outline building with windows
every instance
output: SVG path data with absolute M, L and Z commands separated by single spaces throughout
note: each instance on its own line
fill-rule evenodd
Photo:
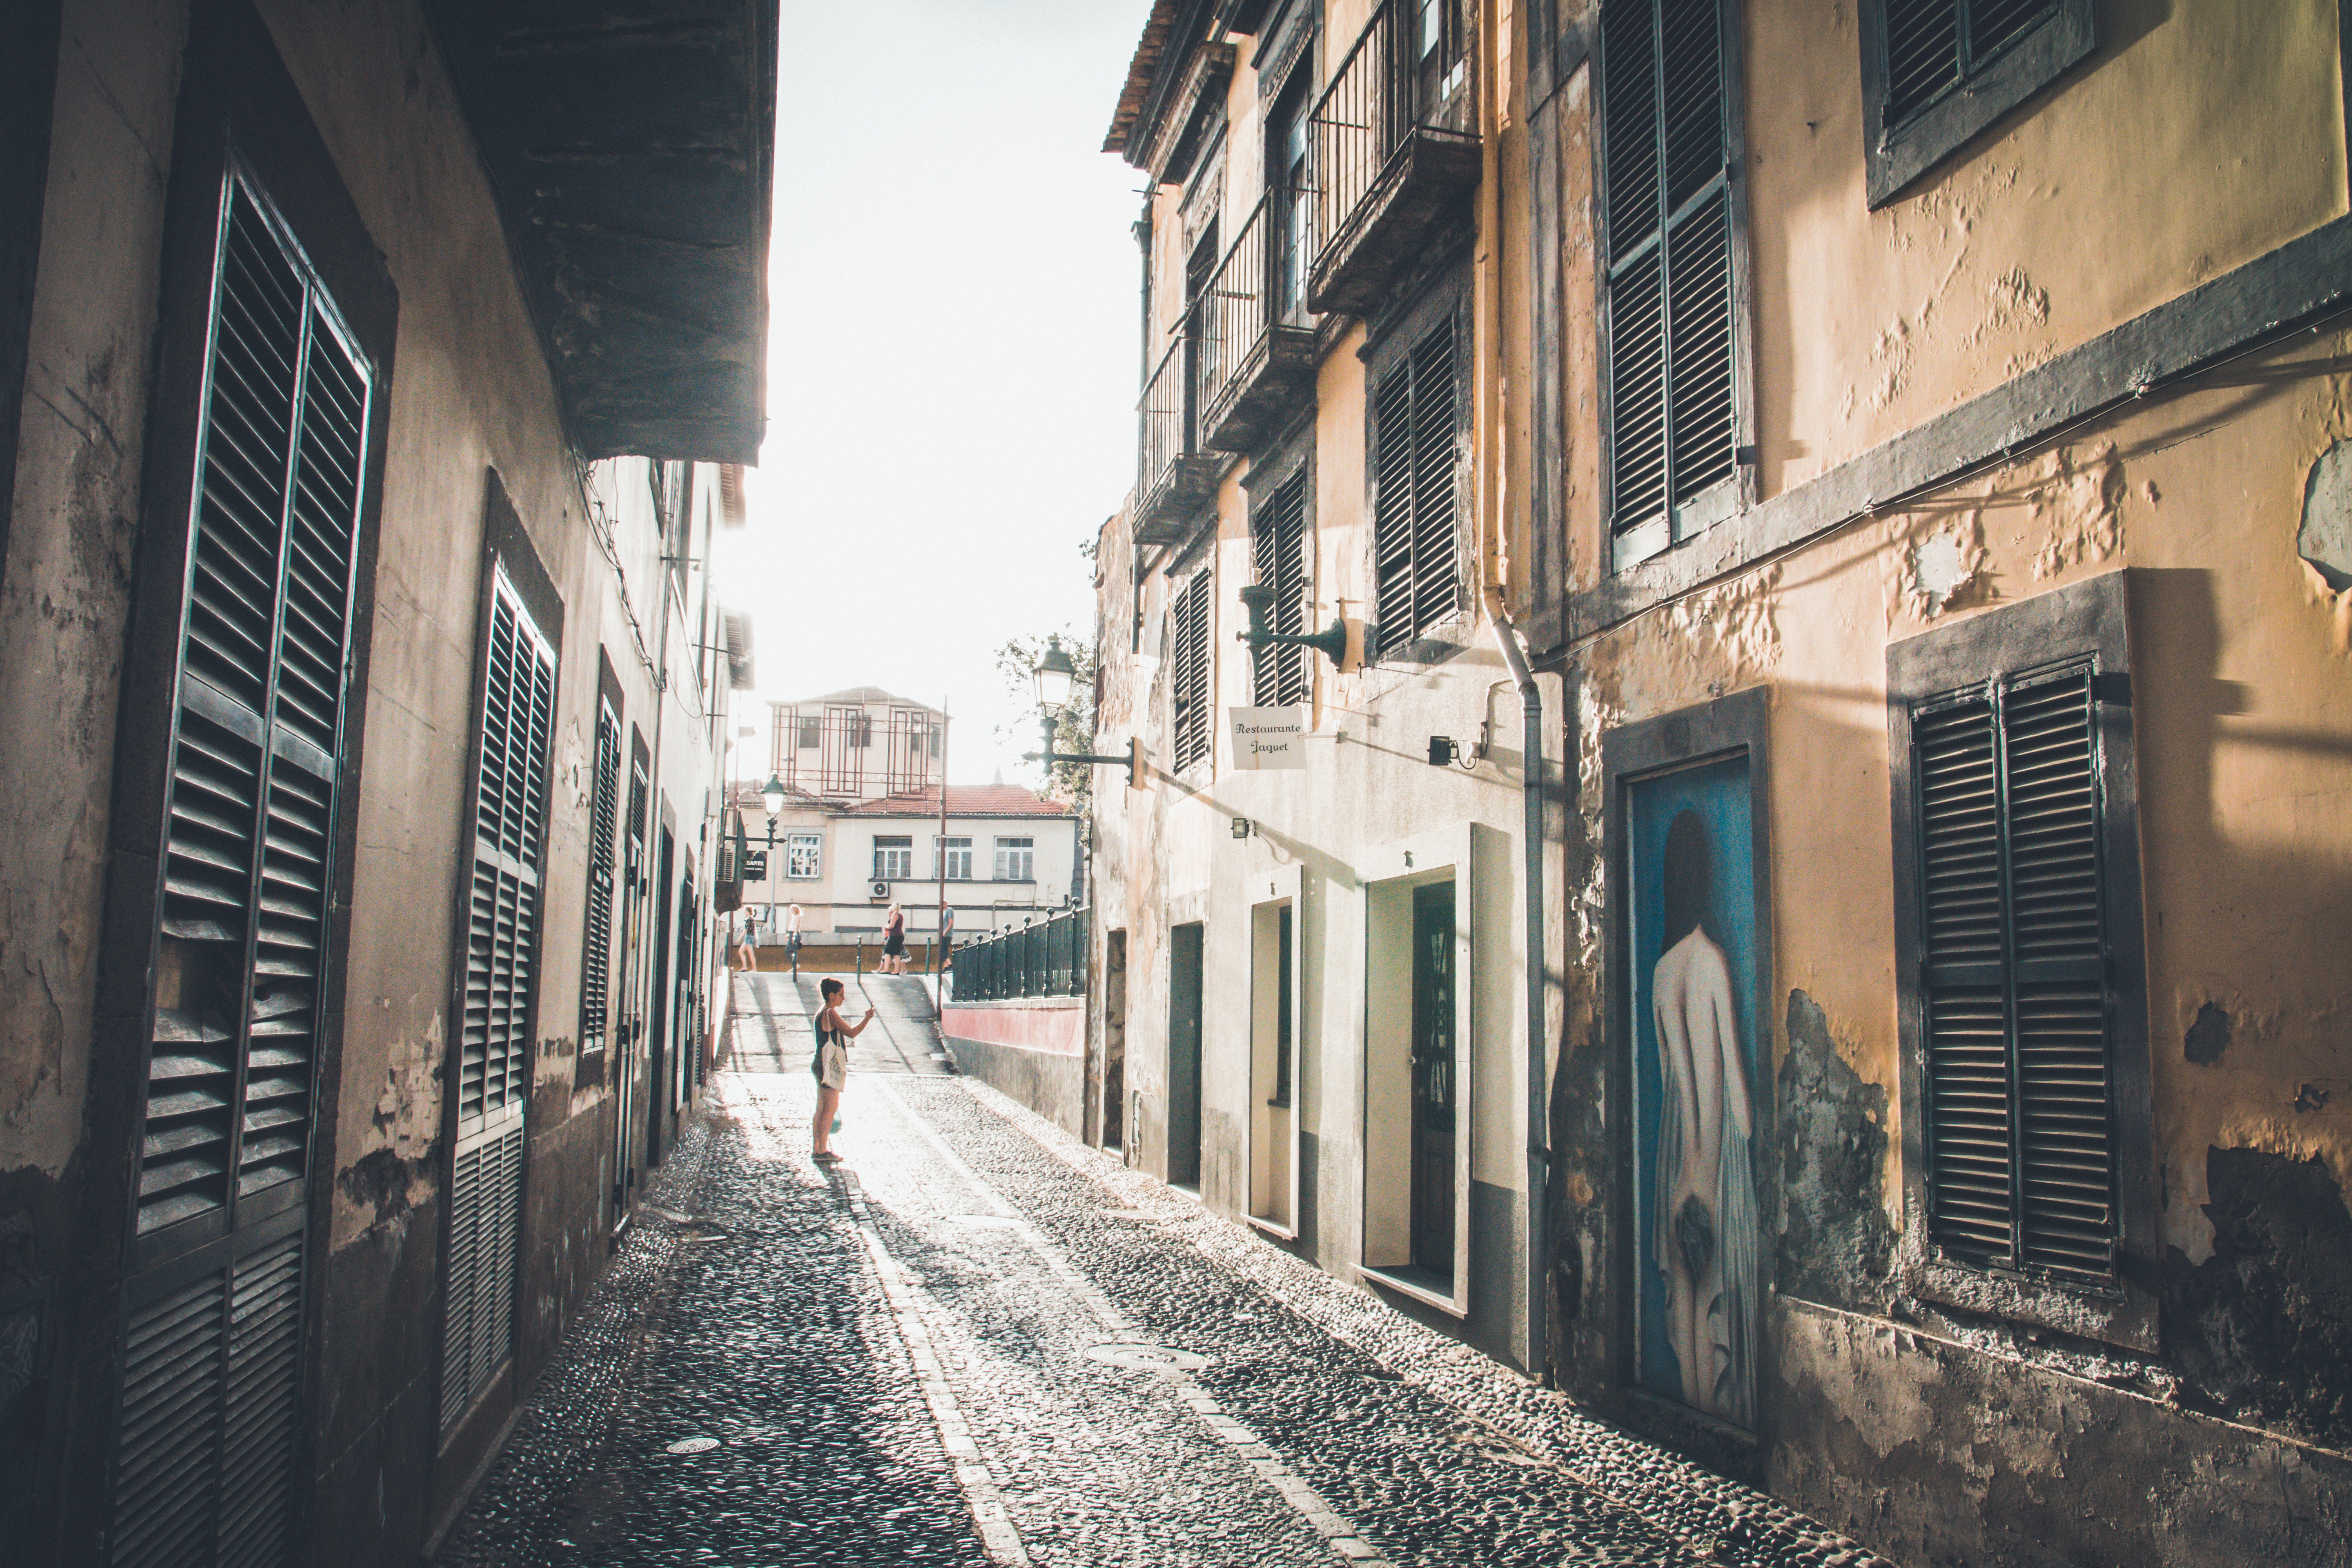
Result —
M 763 804 L 756 788 L 739 783 L 734 798 L 745 823 L 747 847 L 762 857 L 742 886 L 742 904 L 760 921 L 760 939 L 770 943 L 783 941 L 789 907 L 801 907 L 803 940 L 823 942 L 878 942 L 890 903 L 903 906 L 910 940 L 926 940 L 939 929 L 941 907 L 953 910 L 952 930 L 962 941 L 1084 900 L 1083 820 L 1066 805 L 1015 785 L 950 785 L 946 791 L 946 823 L 942 833 L 940 788 L 831 803 L 792 795 L 776 819 L 775 848 L 767 850 Z
M 679 28 L 669 6 L 615 4 L 577 21 L 526 5 L 404 1 L 330 9 L 269 0 L 30 0 L 0 12 L 9 133 L 0 148 L 0 1525 L 14 1563 L 415 1563 L 462 1500 L 583 1300 L 702 1079 L 718 1021 L 711 869 L 730 700 L 751 679 L 747 631 L 721 605 L 709 565 L 714 538 L 745 521 L 740 471 L 760 447 L 776 23 L 772 4 L 728 6 Z
M 940 783 L 948 718 L 942 711 L 872 687 L 858 687 L 798 701 L 771 703 L 771 772 L 791 793 L 825 803 L 856 802 L 936 787 Z
M 2352 1144 L 2343 1116 L 2352 733 L 2352 438 L 2341 387 L 2352 344 L 2345 38 L 2334 6 L 1746 3 L 1164 0 L 1139 45 L 1110 143 L 1150 177 L 1139 486 L 1101 543 L 1101 751 L 1139 733 L 1155 763 L 1148 788 L 1097 796 L 1091 1134 L 1336 1272 L 1549 1379 L 1580 1403 L 1774 1491 L 1906 1563 L 2347 1561 Z M 1518 690 L 1485 616 L 1498 605 L 1519 626 L 1542 705 L 1539 855 L 1525 855 Z M 1297 701 L 1307 712 L 1303 769 L 1235 767 L 1230 710 Z M 1241 584 L 1277 631 L 1345 624 L 1345 659 L 1243 647 Z M 1528 874 L 1541 875 L 1535 965 L 1522 964 Z

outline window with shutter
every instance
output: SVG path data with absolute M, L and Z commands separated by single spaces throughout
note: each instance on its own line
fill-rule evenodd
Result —
M 1614 564 L 1622 568 L 1695 531 L 1727 510 L 1727 498 L 1710 493 L 1736 478 L 1738 442 L 1736 337 L 1733 74 L 1737 61 L 1727 8 L 1717 0 L 1610 0 L 1601 17 L 1599 85 L 1606 258 L 1603 352 L 1609 511 Z
M 1171 752 L 1176 769 L 1183 769 L 1210 756 L 1212 746 L 1213 663 L 1210 638 L 1212 574 L 1206 570 L 1196 573 L 1176 595 L 1171 609 Z
M 327 948 L 352 594 L 373 372 L 261 194 L 238 172 L 224 184 L 168 779 L 148 1066 L 135 1195 L 135 1236 L 108 1556 L 123 1564 L 193 1551 L 224 1560 L 271 1561 L 285 1550 L 297 1402 L 303 1203 L 308 1188 L 321 1008 L 331 960 Z
M 524 1115 L 529 1094 L 541 902 L 541 868 L 556 673 L 555 652 L 526 611 L 502 568 L 494 569 L 481 709 L 457 1084 L 457 1142 L 450 1192 L 451 1233 L 445 1266 L 446 1318 L 441 1414 L 445 1425 L 462 1416 L 507 1361 L 510 1342 Z
M 1275 591 L 1267 616 L 1269 626 L 1277 633 L 1297 635 L 1307 632 L 1310 565 L 1306 539 L 1307 468 L 1303 464 L 1252 513 L 1252 531 L 1256 582 Z M 1296 644 L 1257 648 L 1252 652 L 1254 702 L 1260 707 L 1305 703 L 1311 692 L 1310 650 Z
M 1930 1239 L 1948 1256 L 2097 1280 L 2112 1274 L 2116 1231 L 2106 967 L 2103 937 L 2099 763 L 2093 671 L 2078 667 L 1982 687 L 1919 707 L 1913 722 L 1917 822 Z
M 2090 0 L 1867 0 L 1861 9 L 1869 201 L 1874 207 L 1881 204 L 2090 52 L 2094 38 Z
M 614 859 L 618 829 L 621 734 L 618 718 L 609 700 L 599 700 L 595 763 L 591 805 L 589 866 L 582 982 L 580 1047 L 583 1058 L 606 1049 L 611 1015 L 612 952 L 615 884 Z
M 1373 394 L 1372 512 L 1376 616 L 1380 658 L 1398 653 L 1459 611 L 1461 592 L 1457 512 L 1460 403 L 1454 323 L 1450 314 L 1417 341 L 1379 381 Z

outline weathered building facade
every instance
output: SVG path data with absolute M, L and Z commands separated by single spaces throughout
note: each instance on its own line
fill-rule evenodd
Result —
M 715 533 L 743 521 L 740 472 L 761 440 L 774 7 L 601 6 L 555 19 L 519 5 L 37 3 L 9 10 L 10 139 L 1 147 L 11 485 L 0 497 L 0 1510 L 13 1563 L 410 1562 L 461 1499 L 582 1299 L 700 1079 L 715 1019 L 711 868 L 730 692 L 749 682 L 748 645 L 706 570 Z
M 2336 5 L 1801 5 L 1650 0 L 1407 6 L 1391 89 L 1440 95 L 1365 173 L 1349 162 L 1344 73 L 1370 11 L 1298 3 L 1155 7 L 1113 142 L 1149 173 L 1146 367 L 1182 362 L 1176 398 L 1148 376 L 1140 486 L 1101 548 L 1101 751 L 1140 732 L 1158 766 L 1148 790 L 1100 793 L 1091 1073 L 1094 1133 L 1175 1181 L 1192 1174 L 1190 1097 L 1199 1096 L 1201 1194 L 1417 1310 L 1465 1305 L 1400 1289 L 1381 1237 L 1379 1184 L 1423 1135 L 1426 1089 L 1383 1090 L 1382 1032 L 1409 1018 L 1408 1063 L 1432 1056 L 1425 983 L 1381 928 L 1414 930 L 1423 867 L 1466 867 L 1458 963 L 1472 1171 L 1466 1339 L 1550 1376 L 1576 1400 L 1786 1497 L 1906 1563 L 2345 1562 L 2352 1531 L 2352 1291 L 2343 982 L 2352 841 L 2347 476 L 2347 28 Z M 1225 237 L 1285 207 L 1304 192 L 1304 306 L 1234 349 Z M 1429 643 L 1388 585 L 1444 532 L 1381 526 L 1449 457 L 1459 478 L 1456 652 Z M 1512 687 L 1476 613 L 1495 584 L 1528 644 L 1559 775 L 1534 862 L 1521 855 Z M 1281 630 L 1347 622 L 1346 663 L 1265 682 L 1234 637 L 1244 581 L 1297 606 Z M 1531 1189 L 1548 1322 L 1528 1359 L 1481 1313 L 1522 1255 L 1475 1251 Z M 1417 439 L 1422 315 L 1461 277 L 1455 441 Z M 1229 772 L 1226 708 L 1306 701 L 1303 771 Z M 1520 1024 L 1519 903 L 1530 863 L 1545 879 L 1542 1033 Z M 1517 1091 L 1540 1083 L 1542 1181 L 1517 1184 Z M 1281 1042 L 1297 1040 L 1297 1180 L 1262 1158 L 1285 1137 Z M 1423 758 L 1431 735 L 1485 740 L 1479 769 L 1442 773 Z M 1307 134 L 1289 137 L 1285 70 L 1308 72 Z M 1475 110 L 1444 120 L 1452 36 Z M 1378 288 L 1344 275 L 1395 238 Z

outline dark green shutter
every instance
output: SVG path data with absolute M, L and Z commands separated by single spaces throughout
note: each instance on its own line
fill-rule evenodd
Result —
M 1930 1238 L 1941 1249 L 1969 1260 L 2093 1279 L 2112 1276 L 2116 1220 L 2107 972 L 2104 946 L 2100 784 L 2093 672 L 2078 668 L 1993 686 L 1921 708 L 1913 721 L 1921 858 L 1921 962 Z
M 1210 643 L 1212 574 L 1204 570 L 1196 574 L 1179 592 L 1171 611 L 1172 648 L 1171 675 L 1172 752 L 1179 771 L 1208 756 L 1212 749 L 1212 653 Z
M 1460 409 L 1454 325 L 1450 318 L 1425 334 L 1374 390 L 1373 514 L 1376 614 L 1381 655 L 1402 649 L 1459 610 L 1461 587 L 1457 511 Z
M 1305 633 L 1310 575 L 1305 534 L 1307 470 L 1302 465 L 1253 514 L 1253 543 L 1256 581 L 1275 593 L 1267 621 L 1275 632 L 1292 635 Z M 1255 649 L 1253 653 L 1254 701 L 1261 707 L 1306 702 L 1310 690 L 1309 649 L 1296 644 Z
M 1885 19 L 1885 98 L 1883 122 L 1895 127 L 1943 96 L 1981 68 L 2053 12 L 2053 0 L 1882 0 Z
M 305 1215 L 321 1016 L 352 584 L 372 375 L 257 192 L 236 175 L 227 183 L 215 267 L 167 801 L 147 1086 L 143 1110 L 107 1557 L 111 1563 L 277 1563 L 286 1557 L 298 1406 Z
M 614 866 L 618 824 L 621 737 L 618 719 L 609 701 L 599 700 L 589 848 L 590 861 L 582 982 L 580 1048 L 583 1058 L 604 1051 L 608 1044 L 611 1012 L 611 969 L 615 879 Z
M 1608 0 L 1601 20 L 1601 87 L 1607 257 L 1606 374 L 1611 525 L 1621 535 L 1656 520 L 1736 473 L 1731 177 L 1726 115 L 1728 50 L 1717 0 Z
M 451 1227 L 445 1273 L 445 1340 L 440 1415 L 445 1425 L 459 1419 L 508 1361 L 510 1346 L 525 1117 L 532 1057 L 530 1032 L 536 983 L 543 824 L 555 689 L 555 655 L 499 571 L 494 576 L 479 742 L 457 1083 L 457 1135 L 449 1198 Z

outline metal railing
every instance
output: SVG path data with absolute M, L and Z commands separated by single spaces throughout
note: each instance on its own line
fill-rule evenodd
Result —
M 1467 132 L 1468 122 L 1445 127 L 1444 121 L 1460 119 L 1467 99 L 1447 89 L 1461 79 L 1459 45 L 1449 38 L 1456 21 L 1446 20 L 1447 41 L 1416 36 L 1419 7 L 1384 0 L 1332 74 L 1310 115 L 1309 132 L 1315 186 L 1315 253 L 1318 258 L 1345 230 L 1383 176 L 1391 160 L 1416 128 L 1424 125 Z M 1437 75 L 1430 73 L 1430 62 L 1438 62 Z
M 1247 363 L 1249 355 L 1272 324 L 1271 295 L 1267 288 L 1270 230 L 1267 202 L 1262 197 L 1253 208 L 1195 305 L 1200 346 L 1196 406 L 1202 411 L 1213 410 L 1220 395 Z
M 939 784 L 944 733 L 938 716 L 923 710 L 900 706 L 883 710 L 846 704 L 808 704 L 799 709 L 778 709 L 772 735 L 772 772 L 790 789 L 813 795 L 864 797 L 910 793 Z
M 1199 451 L 1191 378 L 1186 374 L 1191 342 L 1189 330 L 1180 333 L 1147 383 L 1139 405 L 1141 434 L 1138 496 L 1148 496 L 1160 487 L 1178 460 Z
M 983 1001 L 1086 994 L 1089 910 L 1082 906 L 952 951 L 953 1000 Z

